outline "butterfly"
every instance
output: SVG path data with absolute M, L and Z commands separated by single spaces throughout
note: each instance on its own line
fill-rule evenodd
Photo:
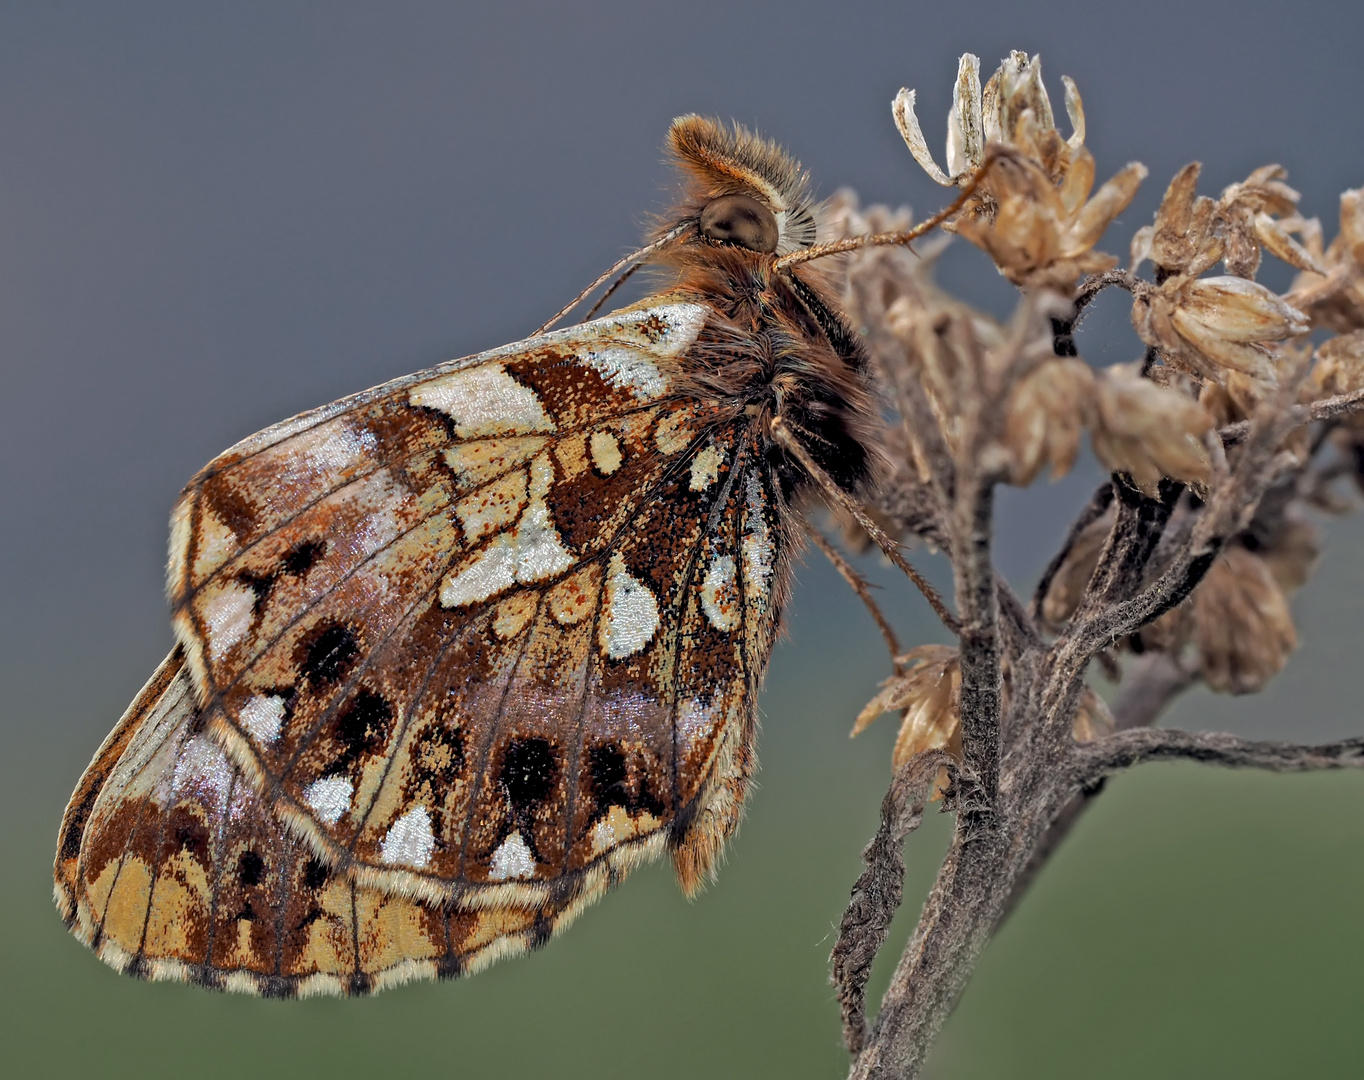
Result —
M 110 965 L 129 974 L 273 996 L 364 993 L 413 979 L 460 975 L 542 944 L 633 868 L 666 853 L 688 895 L 706 883 L 739 819 L 755 764 L 756 698 L 789 592 L 790 568 L 821 482 L 854 496 L 878 473 L 877 412 L 864 350 L 817 273 L 779 261 L 815 245 L 815 213 L 803 170 L 775 145 L 739 128 L 687 115 L 672 122 L 667 144 L 681 171 L 680 199 L 636 257 L 661 278 L 653 296 L 611 314 L 407 376 L 277 424 L 226 450 L 190 481 L 173 510 L 168 575 L 176 645 L 94 757 L 65 810 L 55 865 L 55 902 L 74 934 Z

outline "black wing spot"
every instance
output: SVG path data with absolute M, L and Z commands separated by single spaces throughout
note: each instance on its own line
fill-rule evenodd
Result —
M 303 882 L 306 888 L 313 890 L 319 889 L 325 885 L 330 875 L 327 866 L 315 857 L 310 857 L 305 864 L 303 874 Z
M 325 554 L 326 548 L 325 542 L 309 540 L 301 543 L 289 551 L 281 561 L 281 566 L 284 572 L 293 575 L 303 575 Z
M 347 627 L 339 623 L 329 625 L 317 632 L 308 645 L 300 669 L 305 676 L 317 682 L 331 682 L 337 680 L 358 656 L 359 649 L 355 634 Z
M 248 850 L 240 856 L 237 869 L 238 879 L 241 885 L 245 887 L 254 887 L 259 886 L 264 878 L 265 864 L 261 856 L 254 851 Z
M 608 743 L 591 747 L 588 754 L 592 794 L 597 812 L 604 815 L 611 804 L 624 805 L 630 800 L 627 785 L 627 769 L 625 756 L 618 746 Z
M 334 730 L 342 749 L 326 775 L 334 775 L 344 772 L 363 757 L 379 750 L 387 743 L 395 714 L 391 705 L 379 694 L 367 689 L 362 689 L 350 699 L 337 718 Z
M 548 796 L 556 781 L 559 766 L 555 753 L 548 740 L 540 737 L 510 740 L 504 752 L 499 779 L 516 811 L 532 810 Z

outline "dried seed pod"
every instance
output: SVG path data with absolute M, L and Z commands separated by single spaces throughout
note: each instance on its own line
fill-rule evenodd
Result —
M 1272 384 L 1276 381 L 1276 354 L 1274 344 L 1309 332 L 1311 323 L 1303 313 L 1258 283 L 1231 276 L 1196 279 L 1178 275 L 1134 297 L 1132 321 L 1143 342 L 1160 349 L 1162 357 L 1176 367 L 1200 377 L 1220 380 L 1229 369 Z
M 1257 692 L 1282 668 L 1298 641 L 1286 598 L 1265 560 L 1242 547 L 1233 545 L 1214 562 L 1193 595 L 1193 639 L 1203 680 L 1215 691 L 1236 694 Z

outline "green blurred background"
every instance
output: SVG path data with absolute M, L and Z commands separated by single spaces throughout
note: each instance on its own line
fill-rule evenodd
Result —
M 160 583 L 166 512 L 181 482 L 218 450 L 268 422 L 391 376 L 522 336 L 632 243 L 668 181 L 657 148 L 669 118 L 687 110 L 730 115 L 782 140 L 810 166 L 822 195 L 850 183 L 867 199 L 936 207 L 942 196 L 911 164 L 890 123 L 887 103 L 901 84 L 916 86 L 929 142 L 938 146 L 958 53 L 976 51 L 988 70 L 1010 47 L 1042 52 L 1055 100 L 1063 72 L 1080 83 L 1101 177 L 1138 158 L 1153 176 L 1106 246 L 1119 253 L 1179 165 L 1200 156 L 1208 192 L 1278 159 L 1333 236 L 1337 192 L 1364 182 L 1360 6 L 1301 2 L 1270 17 L 1243 4 L 815 4 L 500 5 L 494 13 L 450 4 L 6 4 L 0 10 L 0 860 L 0 1072 L 7 1076 L 355 1076 L 400 1073 L 503 1077 L 840 1076 L 845 1067 L 826 957 L 889 775 L 890 720 L 849 743 L 850 719 L 888 670 L 871 623 L 832 572 L 812 558 L 804 568 L 764 695 L 760 785 L 718 886 L 687 904 L 662 866 L 638 874 L 542 952 L 458 983 L 412 985 L 363 1001 L 264 1002 L 119 978 L 66 935 L 49 901 L 51 853 L 61 809 L 86 760 L 169 644 Z M 1364 776 L 1279 777 L 1151 765 L 1113 782 L 991 946 L 934 1055 L 934 1077 L 1364 1076 Z M 1189 694 L 1169 723 L 1314 740 L 1358 733 L 1364 525 L 1333 523 L 1323 569 L 1295 603 L 1303 646 L 1287 671 L 1253 700 Z M 1087 465 L 1075 477 L 1000 500 L 1001 564 L 1026 586 L 1095 479 Z M 908 900 L 872 990 L 878 997 L 947 841 L 948 819 L 932 815 L 909 846 Z M 1103 301 L 1079 343 L 1092 362 L 1125 360 L 1135 351 L 1122 303 Z M 1008 296 L 980 261 L 954 248 L 942 276 L 996 311 Z M 940 640 L 918 601 L 872 558 L 906 642 Z

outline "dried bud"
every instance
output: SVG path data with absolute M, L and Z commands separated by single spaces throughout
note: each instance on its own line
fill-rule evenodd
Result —
M 1198 655 L 1200 672 L 1208 686 L 1215 691 L 1237 694 L 1256 692 L 1283 667 L 1289 654 L 1296 648 L 1297 638 L 1287 600 L 1265 561 L 1242 546 L 1231 547 L 1214 562 L 1193 595 L 1193 639 Z
M 1327 250 L 1321 251 L 1320 227 L 1313 221 L 1302 223 L 1303 246 L 1317 262 L 1321 272 L 1310 271 L 1299 275 L 1286 299 L 1311 317 L 1314 324 L 1345 333 L 1364 327 L 1364 188 L 1343 192 L 1340 202 L 1340 232 Z
M 1082 432 L 1091 421 L 1095 408 L 1094 377 L 1087 364 L 1076 358 L 1059 358 L 1041 364 L 1015 386 L 1008 400 L 1004 436 L 1010 459 L 1009 482 L 1021 486 L 1030 485 L 1044 466 L 1050 466 L 1053 480 L 1065 476 L 1075 461 Z
M 1134 299 L 1132 318 L 1135 329 L 1146 344 L 1159 348 L 1163 358 L 1180 369 L 1204 378 L 1220 379 L 1224 370 L 1235 370 L 1272 384 L 1276 380 L 1275 359 L 1272 344 L 1305 334 L 1310 328 L 1307 316 L 1260 284 L 1237 277 L 1227 276 L 1198 279 L 1182 276 L 1169 277 L 1161 286 L 1140 292 Z
M 1042 618 L 1049 629 L 1058 630 L 1070 619 L 1084 595 L 1113 526 L 1114 514 L 1110 511 L 1086 527 L 1075 540 L 1049 585 L 1041 610 Z
M 1160 479 L 1166 477 L 1190 483 L 1206 482 L 1211 474 L 1211 464 L 1202 439 L 1213 427 L 1212 419 L 1197 402 L 1170 388 L 1158 386 L 1141 376 L 1136 365 L 1115 365 L 1103 371 L 1097 382 L 1098 417 L 1091 434 L 1095 454 L 1110 471 L 1128 473 L 1139 490 L 1155 497 Z
M 945 749 L 959 759 L 962 753 L 960 731 L 960 671 L 958 650 L 949 646 L 925 645 L 912 649 L 897 661 L 902 665 L 911 665 L 909 670 L 886 681 L 877 695 L 858 715 L 851 733 L 855 737 L 884 712 L 903 710 L 902 723 L 892 754 L 892 767 L 897 770 L 918 754 L 930 749 Z M 940 796 L 944 778 L 940 778 L 934 797 Z

